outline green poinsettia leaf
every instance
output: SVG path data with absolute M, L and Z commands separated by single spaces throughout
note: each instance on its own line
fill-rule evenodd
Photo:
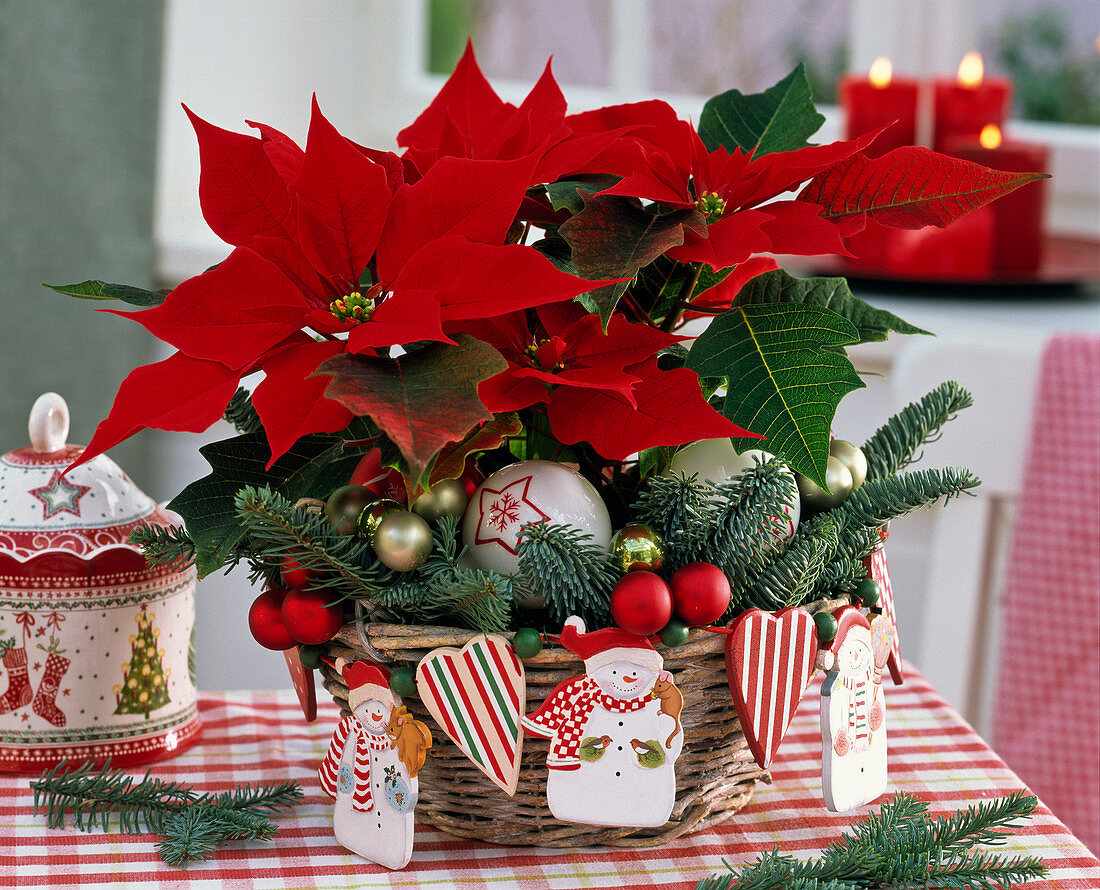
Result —
M 814 109 L 811 89 L 801 62 L 790 74 L 774 86 L 759 94 L 744 95 L 739 90 L 730 90 L 707 100 L 700 117 L 698 131 L 706 147 L 712 151 L 721 146 L 730 151 L 738 147 L 745 152 L 753 151 L 757 157 L 768 153 L 790 151 L 805 147 L 809 144 L 808 140 L 822 125 L 825 118 Z
M 271 455 L 265 436 L 261 431 L 200 447 L 200 452 L 210 465 L 212 471 L 208 476 L 189 484 L 168 506 L 183 517 L 188 533 L 195 542 L 196 564 L 200 577 L 210 574 L 230 560 L 246 532 L 234 509 L 234 499 L 239 489 L 247 485 L 267 487 L 293 501 L 301 497 L 324 496 L 337 486 L 345 483 L 360 454 L 345 454 L 344 440 L 330 435 L 310 435 L 299 440 L 269 469 L 264 469 Z
M 467 335 L 455 336 L 457 345 L 433 344 L 419 351 L 392 359 L 386 359 L 344 353 L 331 357 L 320 365 L 316 373 L 333 377 L 325 392 L 326 397 L 339 402 L 356 415 L 370 417 L 399 449 L 407 464 L 412 478 L 418 479 L 447 443 L 459 441 L 478 423 L 493 418 L 478 396 L 477 387 L 480 382 L 504 370 L 508 364 L 494 348 Z
M 635 198 L 593 195 L 579 190 L 585 207 L 560 226 L 560 235 L 571 249 L 571 262 L 576 275 L 590 279 L 629 279 L 668 250 L 683 243 L 685 228 L 701 233 L 706 231 L 704 218 L 696 209 L 687 209 L 658 213 L 641 205 Z M 605 327 L 627 285 L 625 281 L 582 296 L 581 300 L 591 312 L 599 312 Z
M 432 466 L 429 478 L 431 484 L 447 479 L 457 479 L 463 474 L 467 457 L 473 453 L 491 450 L 500 446 L 507 438 L 518 436 L 523 432 L 523 425 L 516 413 L 508 413 L 495 416 L 488 422 L 472 430 L 460 441 L 444 447 Z
M 610 174 L 598 174 L 557 181 L 545 187 L 552 207 L 555 211 L 566 210 L 574 214 L 581 212 L 584 208 L 584 197 L 578 192 L 582 191 L 592 194 L 615 185 L 621 177 Z
M 724 377 L 728 384 L 722 413 L 736 424 L 766 437 L 766 450 L 783 456 L 793 468 L 824 488 L 830 427 L 838 403 L 846 393 L 864 386 L 848 358 L 836 348 L 851 345 L 859 341 L 859 331 L 851 322 L 824 306 L 795 304 L 741 305 L 716 318 L 691 347 L 686 366 L 703 377 Z M 736 439 L 733 444 L 739 449 L 761 446 L 757 439 Z
M 744 285 L 734 300 L 734 306 L 789 304 L 817 305 L 829 309 L 850 321 L 859 332 L 859 343 L 885 341 L 890 332 L 909 335 L 931 333 L 906 322 L 889 312 L 871 306 L 853 294 L 844 278 L 836 277 L 796 278 L 780 269 L 756 276 Z
M 60 285 L 43 284 L 43 286 L 62 294 L 82 299 L 99 300 L 117 300 L 145 308 L 161 305 L 168 293 L 151 291 L 128 285 L 106 283 L 99 280 L 87 280 L 76 284 Z

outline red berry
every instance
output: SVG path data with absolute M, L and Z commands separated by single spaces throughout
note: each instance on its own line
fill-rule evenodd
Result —
M 373 449 L 364 455 L 351 474 L 349 484 L 363 486 L 379 498 L 391 498 L 402 503 L 406 501 L 407 494 L 401 473 L 392 467 L 382 467 L 380 450 Z
M 481 473 L 476 463 L 473 459 L 468 459 L 464 465 L 464 469 L 459 481 L 463 484 L 465 490 L 468 498 L 472 499 L 479 486 L 484 480 L 484 474 Z
M 332 605 L 337 599 L 328 591 L 323 589 L 311 590 L 293 589 L 287 593 L 282 604 L 282 620 L 291 637 L 298 642 L 304 644 L 322 644 L 333 638 L 343 623 L 343 605 Z
M 620 628 L 634 634 L 646 636 L 660 632 L 668 623 L 672 613 L 672 595 L 668 584 L 655 573 L 647 571 L 635 571 L 623 576 L 617 583 L 611 593 L 610 608 L 613 619 Z
M 297 644 L 295 640 L 289 633 L 282 619 L 282 606 L 288 590 L 273 587 L 266 590 L 255 599 L 249 610 L 248 622 L 251 633 L 259 644 L 272 650 L 286 650 Z
M 316 575 L 312 570 L 302 567 L 299 562 L 289 557 L 284 557 L 280 562 L 280 575 L 285 585 L 290 588 L 303 586 Z
M 687 624 L 694 627 L 709 625 L 720 618 L 729 606 L 731 594 L 730 583 L 722 570 L 710 563 L 696 562 L 681 567 L 669 580 L 676 615 Z

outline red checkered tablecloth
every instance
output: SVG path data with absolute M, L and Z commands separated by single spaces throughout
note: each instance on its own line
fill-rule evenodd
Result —
M 723 858 L 739 864 L 774 846 L 802 857 L 815 855 L 869 806 L 847 815 L 828 814 L 821 801 L 817 684 L 813 685 L 802 704 L 773 766 L 774 784 L 759 787 L 751 805 L 722 826 L 658 848 L 646 850 L 511 848 L 460 840 L 430 828 L 419 826 L 412 862 L 404 871 L 390 872 L 346 852 L 332 839 L 332 806 L 319 789 L 315 775 L 339 713 L 326 701 L 315 724 L 305 725 L 292 692 L 207 694 L 201 699 L 204 733 L 198 745 L 153 769 L 158 777 L 194 783 L 199 790 L 221 790 L 235 783 L 298 779 L 306 789 L 305 801 L 280 820 L 281 832 L 272 842 L 227 844 L 211 859 L 182 871 L 166 867 L 157 857 L 152 838 L 45 829 L 43 815 L 34 816 L 27 778 L 0 777 L 0 888 L 110 884 L 115 887 L 265 888 L 346 887 L 521 888 L 525 890 L 576 890 L 580 888 L 693 888 L 699 879 L 723 870 Z M 1021 788 L 1019 780 L 910 665 L 904 687 L 888 686 L 890 789 L 912 792 L 927 801 L 935 814 Z M 1051 869 L 1049 880 L 1026 885 L 1030 888 L 1100 888 L 1100 862 L 1044 807 L 1001 851 L 1045 857 Z

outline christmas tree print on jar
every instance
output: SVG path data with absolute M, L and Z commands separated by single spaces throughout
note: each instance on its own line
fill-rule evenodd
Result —
M 170 703 L 167 682 L 171 670 L 163 668 L 164 650 L 157 647 L 157 639 L 161 632 L 153 627 L 154 616 L 144 604 L 133 618 L 138 626 L 138 634 L 130 636 L 131 660 L 122 666 L 123 684 L 112 687 L 118 703 L 114 714 L 141 714 L 148 719 L 150 712 Z
M 561 682 L 538 709 L 523 718 L 523 728 L 528 734 L 549 740 L 547 790 L 547 804 L 555 817 L 564 822 L 625 827 L 661 827 L 670 819 L 676 792 L 675 763 L 683 748 L 684 734 L 678 718 L 683 699 L 669 672 L 663 670 L 663 659 L 647 639 L 613 627 L 587 632 L 582 620 L 572 615 L 566 622 L 558 641 L 584 660 L 585 674 Z
M 340 657 L 335 664 L 348 684 L 348 705 L 352 712 L 340 720 L 318 773 L 321 787 L 335 801 L 333 823 L 335 838 L 341 845 L 364 858 L 391 869 L 403 868 L 411 859 L 414 837 L 414 811 L 419 792 L 418 773 L 432 744 L 431 733 L 423 723 L 412 718 L 389 687 L 388 673 L 378 666 L 364 662 L 347 662 Z

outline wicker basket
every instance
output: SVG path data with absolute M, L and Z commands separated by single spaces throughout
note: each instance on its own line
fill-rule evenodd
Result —
M 770 783 L 770 774 L 757 766 L 746 744 L 728 689 L 724 657 L 725 635 L 694 630 L 686 644 L 670 649 L 658 645 L 666 669 L 672 672 L 685 700 L 681 717 L 686 737 L 682 753 L 676 762 L 677 796 L 670 821 L 660 828 L 634 829 L 564 823 L 553 818 L 546 804 L 547 740 L 525 736 L 517 792 L 510 798 L 479 771 L 463 752 L 449 740 L 416 697 L 404 699 L 407 708 L 432 729 L 433 747 L 421 772 L 417 819 L 456 836 L 499 844 L 568 847 L 598 844 L 629 847 L 656 846 L 687 833 L 702 830 L 725 821 L 749 803 L 757 779 Z M 461 647 L 477 634 L 452 628 L 368 623 L 346 624 L 327 648 L 329 655 L 414 667 L 425 654 L 441 646 Z M 532 710 L 562 681 L 583 672 L 583 663 L 569 650 L 549 643 L 536 657 L 524 660 L 527 689 L 527 710 Z M 346 714 L 348 687 L 338 672 L 323 664 L 323 684 Z M 811 612 L 838 608 L 849 600 L 820 600 L 807 607 Z

